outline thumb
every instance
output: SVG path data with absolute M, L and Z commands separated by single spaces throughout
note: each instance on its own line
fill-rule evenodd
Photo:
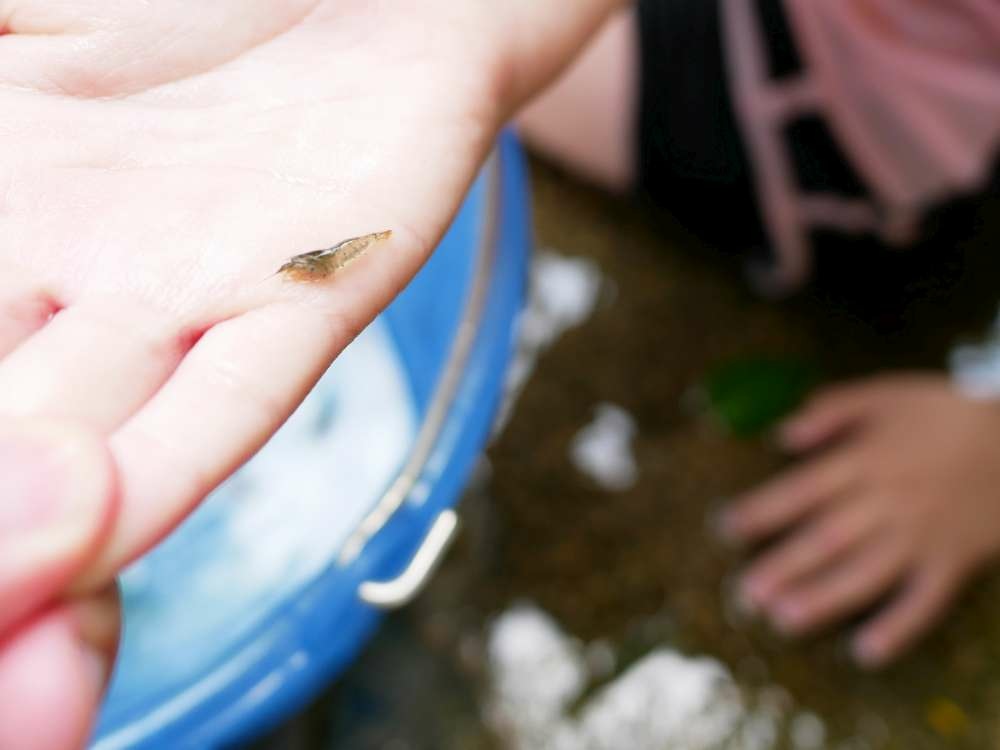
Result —
M 34 421 L 0 422 L 0 636 L 20 620 L 30 615 L 62 591 L 93 554 L 109 526 L 116 502 L 116 483 L 110 454 L 101 439 L 87 431 L 68 424 Z

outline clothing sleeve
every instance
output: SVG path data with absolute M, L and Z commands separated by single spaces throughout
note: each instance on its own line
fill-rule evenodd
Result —
M 890 245 L 904 246 L 915 238 L 923 215 L 937 203 L 983 189 L 992 175 L 1000 145 L 1000 2 L 993 0 L 722 0 L 721 22 L 736 113 L 752 166 L 756 191 L 776 261 L 763 282 L 778 291 L 796 287 L 810 273 L 810 233 L 817 228 L 875 235 Z M 793 133 L 798 125 L 819 122 L 863 189 L 809 185 L 808 164 L 795 150 Z M 775 41 L 766 17 L 770 9 L 783 13 L 789 39 Z

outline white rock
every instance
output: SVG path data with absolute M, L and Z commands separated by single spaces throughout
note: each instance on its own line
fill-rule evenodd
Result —
M 599 693 L 584 707 L 579 727 L 582 747 L 595 750 L 682 748 L 686 750 L 712 750 L 736 730 L 742 711 L 739 695 L 728 673 L 718 662 L 705 658 L 688 658 L 667 649 L 658 649 L 641 660 Z
M 548 615 L 532 606 L 520 606 L 505 613 L 494 622 L 490 630 L 487 653 L 491 679 L 490 719 L 515 747 L 525 750 L 547 750 L 564 747 L 572 749 L 572 730 L 564 720 L 567 710 L 583 691 L 586 683 L 587 670 L 580 645 L 565 635 Z
M 959 388 L 971 397 L 984 398 L 1000 398 L 1000 318 L 997 319 L 991 332 L 983 342 L 955 347 L 950 356 L 950 368 L 952 377 Z
M 588 684 L 584 653 L 592 650 L 563 633 L 549 616 L 532 606 L 520 606 L 499 617 L 491 628 L 487 650 L 490 669 L 490 692 L 487 716 L 513 750 L 713 750 L 737 734 L 745 713 L 740 694 L 730 674 L 719 662 L 706 658 L 688 658 L 666 648 L 655 650 L 590 697 L 577 711 L 571 711 Z M 769 750 L 770 745 L 758 744 L 747 750 Z M 607 645 L 597 641 L 602 652 L 607 650 Z
M 795 716 L 790 724 L 789 733 L 794 750 L 823 750 L 826 746 L 826 727 L 822 720 L 815 714 L 808 712 L 804 712 Z
M 629 413 L 614 404 L 602 403 L 595 407 L 595 419 L 577 433 L 570 446 L 570 457 L 575 467 L 606 490 L 618 492 L 631 488 L 638 481 L 639 471 L 633 451 L 633 443 L 637 430 L 635 421 Z
M 536 253 L 532 265 L 528 302 L 519 319 L 519 336 L 514 360 L 508 372 L 505 396 L 497 423 L 497 431 L 501 430 L 508 420 L 514 405 L 536 365 L 539 356 L 569 329 L 579 326 L 591 316 L 596 306 L 604 280 L 596 264 L 587 259 L 566 256 L 552 250 L 543 250 Z

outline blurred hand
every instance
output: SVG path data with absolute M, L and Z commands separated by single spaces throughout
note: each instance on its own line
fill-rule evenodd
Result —
M 735 502 L 722 517 L 724 534 L 746 545 L 781 536 L 779 540 L 755 560 L 741 580 L 741 596 L 750 608 L 769 618 L 779 630 L 794 635 L 805 634 L 879 604 L 875 613 L 860 629 L 853 642 L 855 658 L 863 665 L 877 667 L 897 657 L 931 627 L 946 610 L 966 579 L 1000 552 L 1000 403 L 966 399 L 943 377 L 897 375 L 832 389 L 814 400 L 780 430 L 782 443 L 790 452 L 810 455 L 799 465 Z
M 95 711 L 110 674 L 120 623 L 117 595 L 113 586 L 98 594 L 55 603 L 50 603 L 95 555 L 113 520 L 117 491 L 110 457 L 102 441 L 90 433 L 58 422 L 0 422 L 0 747 L 21 750 L 63 750 L 82 747 L 88 736 Z

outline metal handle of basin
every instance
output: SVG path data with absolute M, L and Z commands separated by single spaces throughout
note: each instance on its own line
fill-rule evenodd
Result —
M 359 596 L 365 603 L 383 610 L 391 610 L 399 608 L 411 602 L 423 589 L 441 562 L 457 535 L 459 520 L 454 510 L 446 510 L 441 513 L 432 525 L 424 541 L 403 573 L 393 580 L 381 582 L 369 581 L 362 583 L 359 589 Z

